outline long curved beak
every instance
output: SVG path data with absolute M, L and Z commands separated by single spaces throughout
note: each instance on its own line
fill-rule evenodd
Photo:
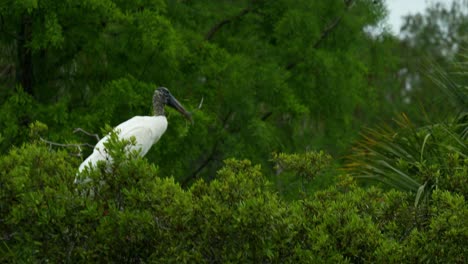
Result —
M 193 121 L 191 113 L 188 112 L 172 94 L 170 94 L 167 105 L 175 109 L 179 112 L 188 120 L 193 124 Z

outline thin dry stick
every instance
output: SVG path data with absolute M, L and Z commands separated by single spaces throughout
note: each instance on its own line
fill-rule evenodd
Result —
M 86 143 L 78 144 L 66 144 L 54 142 L 44 139 L 41 137 L 38 138 L 42 141 L 50 145 L 51 146 L 66 147 L 70 148 L 69 147 L 77 148 L 78 150 L 78 154 L 75 154 L 80 157 L 81 157 L 81 152 L 82 154 L 81 148 L 84 146 L 91 147 L 89 148 L 94 148 L 94 146 L 90 144 Z
M 203 96 L 199 104 L 198 109 L 202 109 L 201 108 L 203 104 L 204 98 Z
M 40 137 L 40 140 L 48 144 L 61 147 L 74 147 L 79 148 L 83 146 L 87 146 L 91 148 L 94 148 L 94 146 L 88 143 L 74 144 L 66 144 L 60 143 L 49 141 Z
M 98 134 L 95 134 L 88 132 L 81 128 L 77 128 L 72 132 L 74 133 L 81 132 L 89 136 L 95 137 L 98 140 L 96 141 L 100 141 L 100 136 L 99 138 Z

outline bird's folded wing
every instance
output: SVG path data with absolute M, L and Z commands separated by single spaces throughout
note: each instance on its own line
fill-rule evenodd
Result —
M 143 156 L 148 152 L 151 147 L 155 142 L 155 136 L 153 132 L 149 127 L 143 126 L 139 126 L 127 130 L 120 133 L 119 137 L 123 139 L 130 139 L 134 137 L 136 141 L 136 145 L 130 147 L 130 150 L 137 150 L 141 151 L 139 155 Z

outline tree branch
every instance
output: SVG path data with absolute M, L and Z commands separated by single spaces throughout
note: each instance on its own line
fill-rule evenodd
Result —
M 262 121 L 266 121 L 273 113 L 274 112 L 270 111 L 266 113 L 261 117 L 261 119 Z
M 182 187 L 186 187 L 190 181 L 196 179 L 201 171 L 206 167 L 214 160 L 215 160 L 214 157 L 217 151 L 219 143 L 220 143 L 221 139 L 219 136 L 211 149 L 210 154 L 204 159 L 199 167 L 188 177 L 184 179 L 181 183 Z M 230 110 L 224 119 L 223 118 L 222 125 L 222 129 L 220 130 L 226 130 L 228 126 L 227 125 L 228 121 L 232 115 L 234 113 Z
M 88 132 L 81 128 L 77 128 L 72 132 L 74 133 L 81 132 L 89 136 L 95 137 L 98 142 L 100 140 L 100 136 L 99 138 L 98 134 L 95 134 Z
M 312 46 L 315 49 L 317 49 L 321 43 L 325 40 L 332 31 L 335 30 L 343 18 L 346 13 L 354 3 L 354 0 L 345 0 L 345 12 L 340 16 L 336 18 L 321 31 L 320 37 L 316 40 Z M 296 65 L 304 59 L 298 60 L 300 61 L 290 63 L 286 66 L 286 70 L 290 70 L 294 68 Z
M 331 23 L 323 30 L 319 39 L 314 43 L 313 48 L 318 48 L 318 47 L 325 38 L 336 28 L 343 18 L 345 14 L 344 12 L 340 17 L 337 18 Z M 346 13 L 354 2 L 354 0 L 345 0 L 345 11 Z
M 201 171 L 206 167 L 214 160 L 214 156 L 217 150 L 217 148 L 219 140 L 214 144 L 214 145 L 209 155 L 194 172 L 188 177 L 183 180 L 181 184 L 182 187 L 187 187 L 189 182 L 192 180 L 196 179 Z
M 75 155 L 77 156 L 81 156 L 81 148 L 85 146 L 87 147 L 94 148 L 94 146 L 90 144 L 86 143 L 78 144 L 64 144 L 50 141 L 46 140 L 41 137 L 38 138 L 43 142 L 48 144 L 51 146 L 66 147 L 70 147 L 77 148 L 79 152 Z
M 214 26 L 207 32 L 205 36 L 205 40 L 209 41 L 210 40 L 213 38 L 214 34 L 218 32 L 222 27 L 236 20 L 249 13 L 252 10 L 249 8 L 244 8 L 239 14 L 235 16 L 221 21 Z

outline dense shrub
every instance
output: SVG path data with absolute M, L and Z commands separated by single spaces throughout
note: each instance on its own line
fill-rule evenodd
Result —
M 63 151 L 53 151 L 43 144 L 32 144 L 11 150 L 9 154 L 0 158 L 0 262 L 135 263 L 145 262 L 164 263 L 359 263 L 400 263 L 405 261 L 443 263 L 464 263 L 468 256 L 463 242 L 468 241 L 467 225 L 468 209 L 464 197 L 447 191 L 434 191 L 430 202 L 415 208 L 412 195 L 397 191 L 386 191 L 376 188 L 359 188 L 351 178 L 343 176 L 337 185 L 293 201 L 284 201 L 262 174 L 259 166 L 252 165 L 249 161 L 228 160 L 212 182 L 199 180 L 190 189 L 184 190 L 171 177 L 163 178 L 158 175 L 158 168 L 135 155 L 122 155 L 126 142 L 116 142 L 109 145 L 115 162 L 111 165 L 100 163 L 96 169 L 85 171 L 82 176 L 90 178 L 90 183 L 73 185 L 77 166 L 76 160 Z

